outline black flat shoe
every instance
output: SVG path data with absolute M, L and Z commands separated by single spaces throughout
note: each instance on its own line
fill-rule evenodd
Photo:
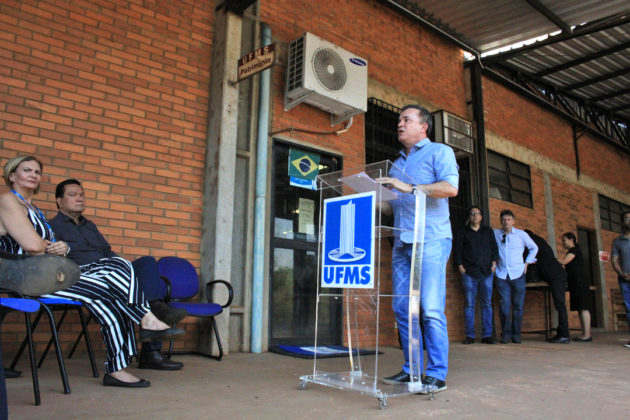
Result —
M 103 385 L 106 386 L 118 387 L 129 388 L 145 388 L 150 387 L 151 383 L 147 380 L 141 379 L 135 382 L 125 382 L 118 380 L 112 376 L 110 374 L 106 373 L 103 378 Z
M 152 341 L 166 340 L 177 336 L 185 334 L 184 330 L 176 328 L 170 328 L 162 330 L 154 330 L 144 329 L 140 328 L 139 338 L 141 342 Z
M 584 339 L 583 339 L 579 337 L 576 337 L 572 339 L 574 340 L 572 341 L 577 342 L 591 342 L 593 341 L 592 337 L 591 337 Z
M 475 341 L 475 339 L 471 337 L 466 337 L 465 340 L 463 340 L 462 344 L 466 345 L 473 344 Z
M 68 288 L 78 281 L 81 273 L 78 265 L 70 259 L 54 255 L 23 255 L 11 254 L 0 251 L 0 287 L 26 295 L 35 296 L 51 293 Z

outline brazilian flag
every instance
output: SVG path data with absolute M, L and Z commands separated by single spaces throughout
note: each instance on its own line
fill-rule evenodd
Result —
M 289 176 L 296 179 L 313 181 L 319 173 L 319 169 L 320 155 L 317 153 L 310 153 L 297 149 L 291 148 L 289 154 Z

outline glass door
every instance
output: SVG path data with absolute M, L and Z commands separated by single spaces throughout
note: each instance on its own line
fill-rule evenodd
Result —
M 272 224 L 270 278 L 270 345 L 312 345 L 314 336 L 317 282 L 317 254 L 318 250 L 320 193 L 316 190 L 292 185 L 289 174 L 290 149 L 294 149 L 319 156 L 319 174 L 341 170 L 341 158 L 315 150 L 274 140 L 273 151 L 272 192 Z M 328 302 L 319 302 L 331 310 L 320 310 L 318 341 L 322 344 L 339 344 L 341 331 L 341 316 L 337 305 L 328 305 Z

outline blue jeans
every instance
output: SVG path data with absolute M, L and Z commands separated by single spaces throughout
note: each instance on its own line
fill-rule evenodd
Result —
M 423 354 L 420 350 L 423 346 L 423 336 L 427 352 L 426 375 L 442 380 L 446 378 L 448 367 L 448 356 L 449 346 L 446 317 L 444 313 L 446 289 L 446 264 L 450 254 L 452 243 L 451 239 L 447 238 L 425 243 L 423 251 L 423 262 L 421 271 L 420 304 L 423 326 L 423 334 L 418 333 L 418 323 L 412 323 L 414 330 L 411 335 L 419 337 L 418 345 L 413 347 L 415 364 L 413 375 L 419 375 L 423 370 Z M 409 292 L 410 268 L 412 253 L 412 244 L 406 244 L 401 247 L 394 247 L 392 256 L 393 276 L 393 309 L 396 319 L 402 344 L 405 361 L 402 368 L 406 373 L 410 373 L 408 344 L 409 338 Z
M 493 274 L 486 277 L 473 277 L 464 272 L 461 277 L 465 301 L 465 308 L 464 312 L 465 318 L 465 333 L 466 337 L 475 338 L 475 308 L 477 293 L 479 290 L 479 299 L 482 323 L 482 338 L 486 338 L 491 336 L 493 327 L 492 322 L 492 308 L 491 301 L 493 286 Z
M 145 299 L 149 302 L 156 300 L 163 299 L 164 295 L 162 281 L 159 276 L 157 262 L 154 257 L 145 256 L 132 261 L 132 265 L 140 287 L 144 293 Z M 159 351 L 162 347 L 162 342 L 160 341 L 142 342 L 142 351 L 145 352 Z
M 521 330 L 526 289 L 526 276 L 524 272 L 521 276 L 515 279 L 501 279 L 496 276 L 496 286 L 500 300 L 500 308 L 501 336 L 503 340 L 509 340 L 510 338 L 517 340 L 521 340 Z M 512 310 L 510 314 L 510 307 Z
M 623 296 L 626 309 L 626 315 L 628 319 L 629 330 L 630 328 L 630 282 L 624 280 L 618 279 L 620 288 L 621 291 Z

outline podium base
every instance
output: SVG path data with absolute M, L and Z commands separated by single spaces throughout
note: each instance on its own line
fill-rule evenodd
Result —
M 355 391 L 365 395 L 369 395 L 378 398 L 380 409 L 387 408 L 387 399 L 393 397 L 411 394 L 415 394 L 421 391 L 422 385 L 421 381 L 391 384 L 386 383 L 380 378 L 376 378 L 365 374 L 360 371 L 352 371 L 350 372 L 343 372 L 329 373 L 319 372 L 313 375 L 306 375 L 300 376 L 300 389 L 306 389 L 308 383 L 313 383 L 338 389 Z

